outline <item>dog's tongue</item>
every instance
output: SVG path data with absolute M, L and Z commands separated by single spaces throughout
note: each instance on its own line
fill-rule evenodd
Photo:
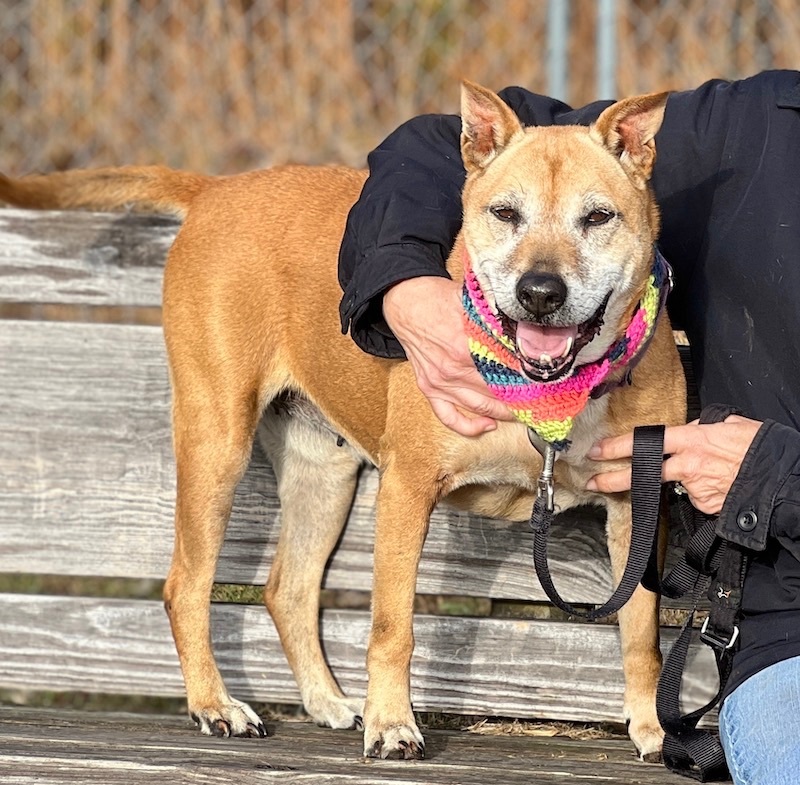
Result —
M 567 327 L 545 327 L 526 322 L 518 322 L 516 336 L 517 349 L 522 355 L 531 360 L 538 361 L 543 354 L 554 359 L 559 358 L 568 353 L 578 333 L 577 326 Z M 571 337 L 573 342 L 568 342 Z

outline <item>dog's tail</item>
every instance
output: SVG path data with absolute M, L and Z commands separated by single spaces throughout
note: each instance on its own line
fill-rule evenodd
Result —
M 16 179 L 0 174 L 0 201 L 19 207 L 35 209 L 91 209 L 102 211 L 124 208 L 140 211 L 168 213 L 184 219 L 194 199 L 214 178 L 208 176 L 174 170 L 160 166 L 131 166 L 115 168 L 100 168 L 92 170 L 74 170 L 43 175 L 31 175 Z

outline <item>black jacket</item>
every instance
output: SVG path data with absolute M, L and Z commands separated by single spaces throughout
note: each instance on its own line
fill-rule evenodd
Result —
M 770 72 L 739 82 L 716 81 L 670 96 L 663 125 L 656 139 L 657 159 L 653 181 L 663 220 L 660 248 L 675 270 L 676 286 L 668 304 L 673 324 L 687 332 L 702 405 L 715 402 L 732 404 L 765 423 L 750 450 L 721 512 L 718 531 L 755 551 L 745 584 L 740 643 L 728 692 L 764 666 L 800 653 L 800 78 L 799 72 Z M 465 178 L 459 151 L 460 120 L 456 117 L 429 115 L 410 120 L 369 155 L 370 176 L 349 217 L 341 249 L 339 275 L 344 294 L 341 307 L 342 325 L 365 351 L 382 356 L 400 357 L 403 351 L 381 318 L 381 294 L 395 282 L 421 275 L 446 275 L 444 263 L 461 222 L 460 192 Z M 526 125 L 585 124 L 594 120 L 609 102 L 598 102 L 576 111 L 560 102 L 512 86 L 500 94 Z

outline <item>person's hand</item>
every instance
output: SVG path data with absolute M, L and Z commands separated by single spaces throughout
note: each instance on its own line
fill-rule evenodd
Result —
M 386 322 L 403 347 L 414 371 L 419 388 L 428 399 L 435 414 L 444 425 L 464 436 L 473 436 L 496 429 L 496 420 L 512 421 L 514 417 L 508 408 L 494 397 L 478 373 L 470 356 L 463 318 L 461 299 L 461 285 L 449 279 L 434 276 L 409 279 L 396 284 L 385 293 L 383 301 L 383 311 Z
M 680 482 L 685 489 L 692 504 L 703 513 L 715 515 L 720 512 L 745 456 L 762 423 L 732 414 L 722 423 L 698 424 L 697 420 L 686 425 L 665 428 L 664 452 L 667 457 L 663 464 L 662 480 Z M 634 434 L 627 434 L 602 440 L 588 452 L 588 457 L 596 461 L 631 459 Z M 627 468 L 594 475 L 587 484 L 587 489 L 609 493 L 629 490 L 631 486 L 631 469 Z

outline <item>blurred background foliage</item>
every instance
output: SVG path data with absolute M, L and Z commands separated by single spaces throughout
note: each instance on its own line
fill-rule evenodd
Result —
M 76 166 L 155 162 L 221 174 L 285 162 L 364 164 L 366 153 L 403 120 L 422 112 L 458 111 L 458 81 L 465 76 L 497 90 L 512 83 L 556 95 L 575 105 L 600 97 L 695 86 L 712 77 L 736 78 L 767 68 L 800 66 L 800 0 L 0 0 L 0 170 L 17 174 Z

